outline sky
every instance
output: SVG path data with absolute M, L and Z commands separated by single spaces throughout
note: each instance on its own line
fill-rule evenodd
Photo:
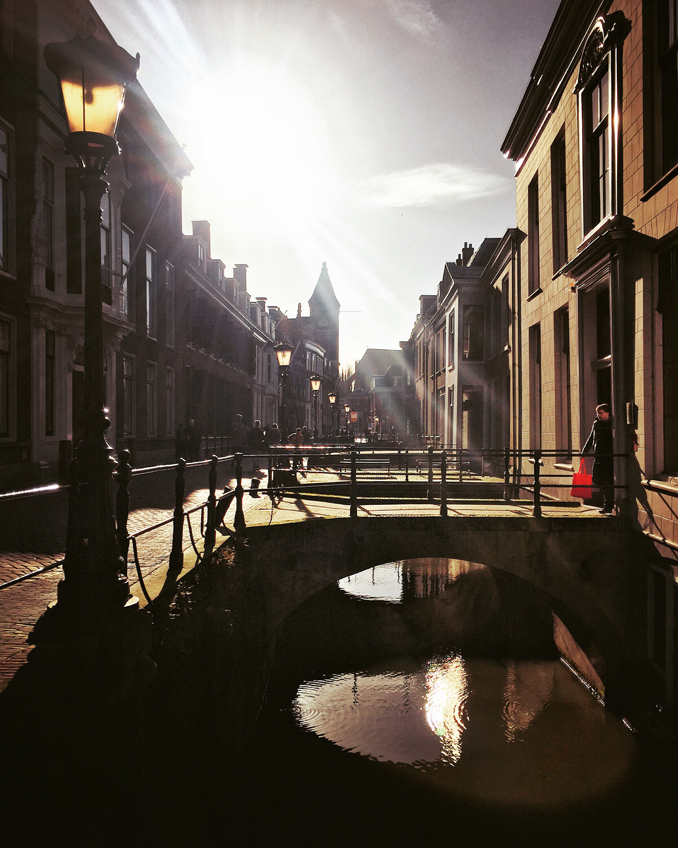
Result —
M 515 224 L 514 164 L 503 157 L 499 149 L 527 85 L 531 71 L 560 0 L 92 0 L 111 34 L 129 53 L 142 55 L 138 78 L 195 167 L 183 184 L 184 233 L 191 233 L 191 220 L 210 220 L 213 256 L 227 265 L 248 264 L 248 291 L 294 317 L 300 302 L 304 316 L 324 261 L 340 304 L 340 359 L 343 368 L 352 367 L 367 348 L 395 348 L 411 334 L 422 294 L 434 294 L 446 261 L 454 261 L 466 241 L 477 248 L 485 237 L 500 237 Z

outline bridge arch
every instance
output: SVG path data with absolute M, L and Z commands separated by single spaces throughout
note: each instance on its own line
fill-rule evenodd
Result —
M 240 557 L 249 580 L 253 580 L 265 611 L 264 627 L 271 637 L 288 614 L 313 594 L 343 578 L 385 562 L 432 557 L 468 560 L 501 569 L 525 580 L 543 591 L 557 616 L 563 621 L 604 685 L 608 702 L 622 686 L 628 668 L 639 659 L 632 654 L 641 644 L 644 624 L 637 600 L 644 587 L 642 537 L 614 519 L 502 517 L 428 517 L 404 516 L 363 519 L 325 519 L 248 529 Z M 570 655 L 584 675 L 590 677 L 585 664 Z

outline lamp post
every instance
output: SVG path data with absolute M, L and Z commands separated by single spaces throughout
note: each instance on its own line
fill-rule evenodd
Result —
M 311 388 L 313 393 L 315 426 L 316 431 L 319 432 L 318 423 L 318 399 L 322 378 L 315 373 L 310 379 Z
M 344 411 L 346 415 L 346 429 L 347 435 L 349 432 L 349 420 L 351 409 L 351 408 L 350 404 L 346 403 L 344 406 Z
M 291 345 L 281 342 L 275 346 L 276 355 L 278 362 L 279 383 L 281 395 L 280 405 L 281 417 L 282 439 L 285 440 L 288 434 L 288 426 L 285 402 L 285 393 L 293 349 Z
M 337 396 L 335 392 L 328 392 L 328 401 L 330 405 L 331 419 L 330 423 L 331 427 L 330 429 L 334 432 L 334 424 L 335 414 L 336 408 Z
M 105 177 L 108 161 L 119 153 L 115 132 L 127 85 L 136 77 L 139 61 L 117 45 L 97 40 L 91 29 L 86 37 L 77 37 L 68 42 L 47 44 L 44 51 L 45 63 L 60 81 L 69 129 L 65 150 L 78 161 L 81 190 L 85 200 L 85 312 L 84 345 L 85 352 L 84 435 L 76 451 L 79 480 L 86 485 L 79 496 L 72 494 L 70 508 L 63 582 L 59 583 L 57 608 L 80 615 L 99 615 L 138 607 L 138 601 L 130 596 L 125 560 L 120 553 L 117 540 L 111 490 L 112 474 L 116 464 L 104 433 L 110 425 L 105 404 L 101 252 L 100 232 L 102 217 L 101 200 L 108 186 Z

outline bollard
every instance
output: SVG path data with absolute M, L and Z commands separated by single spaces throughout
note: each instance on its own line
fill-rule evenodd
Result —
M 350 518 L 357 518 L 358 510 L 357 487 L 357 453 L 354 447 L 351 451 L 351 465 L 350 488 Z
M 216 496 L 217 474 L 218 456 L 212 455 L 210 462 L 209 476 L 208 480 L 209 490 L 207 505 L 207 521 L 204 538 L 204 549 L 203 558 L 208 560 L 213 550 L 216 539 Z
M 434 449 L 431 445 L 428 449 L 428 499 L 431 503 L 433 500 L 433 455 Z
M 269 453 L 268 458 L 268 464 L 267 487 L 269 490 L 272 485 L 273 475 L 274 458 L 272 453 Z
M 540 450 L 535 450 L 533 454 L 534 460 L 534 483 L 533 492 L 534 498 L 533 513 L 534 517 L 541 517 L 540 488 L 540 462 L 542 454 Z
M 406 448 L 405 453 L 405 482 L 408 483 L 409 481 L 409 449 Z
M 444 449 L 441 454 L 441 472 L 440 495 L 440 515 L 445 518 L 448 514 L 447 505 L 447 487 L 446 483 L 447 469 L 447 453 Z
M 510 499 L 510 452 L 509 448 L 504 448 L 504 499 L 509 502 Z
M 234 520 L 234 528 L 236 532 L 236 538 L 246 527 L 243 508 L 243 501 L 244 493 L 242 483 L 242 464 L 243 454 L 239 452 L 235 455 L 236 461 L 236 510 Z
M 129 513 L 129 485 L 132 471 L 130 463 L 131 453 L 127 450 L 121 450 L 119 456 L 119 460 L 116 475 L 118 487 L 116 502 L 117 536 L 120 553 L 124 563 L 123 575 L 127 573 L 127 559 L 129 543 L 127 528 L 127 524 Z
M 173 522 L 172 545 L 169 562 L 169 571 L 174 574 L 179 573 L 183 567 L 183 532 L 184 516 L 183 507 L 185 491 L 185 478 L 186 460 L 182 458 L 177 462 L 175 481 L 175 505 L 173 515 Z

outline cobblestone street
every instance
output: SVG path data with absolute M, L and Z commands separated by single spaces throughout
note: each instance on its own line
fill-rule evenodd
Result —
M 62 559 L 65 541 L 68 503 L 66 492 L 56 491 L 0 503 L 0 584 L 39 570 Z M 26 640 L 36 621 L 55 597 L 62 569 L 58 566 L 0 590 L 0 692 L 6 686 L 31 649 Z M 322 501 L 285 497 L 274 507 L 268 496 L 252 497 L 246 492 L 253 472 L 249 460 L 245 460 L 243 484 L 246 488 L 244 508 L 247 525 L 293 522 L 327 518 L 348 517 L 349 509 L 347 499 Z M 171 518 L 174 507 L 174 468 L 135 475 L 130 483 L 130 509 L 127 531 L 132 534 Z M 166 573 L 172 538 L 172 527 L 172 523 L 138 536 L 137 545 L 140 567 L 151 597 L 162 587 Z M 449 516 L 476 514 L 504 516 L 523 516 L 532 514 L 530 503 L 454 503 L 448 506 Z M 385 516 L 406 512 L 415 515 L 439 515 L 439 504 L 420 501 L 388 504 L 366 503 L 359 505 L 358 517 Z M 208 495 L 208 464 L 186 468 L 185 510 L 205 503 Z M 183 536 L 184 568 L 191 568 L 195 559 L 191 535 L 201 550 L 201 513 L 198 509 L 186 519 Z M 552 502 L 545 509 L 548 515 L 599 517 L 597 510 Z M 146 602 L 136 572 L 131 544 L 127 565 L 131 589 L 143 606 Z M 229 462 L 218 465 L 217 493 L 236 484 Z M 328 473 L 318 469 L 308 472 L 300 482 L 349 480 L 347 474 Z M 225 519 L 227 526 L 233 526 L 235 506 L 232 502 Z M 255 474 L 266 487 L 266 471 Z M 217 535 L 217 546 L 225 537 Z M 410 475 L 424 480 L 423 474 Z M 392 478 L 405 476 L 399 472 Z

